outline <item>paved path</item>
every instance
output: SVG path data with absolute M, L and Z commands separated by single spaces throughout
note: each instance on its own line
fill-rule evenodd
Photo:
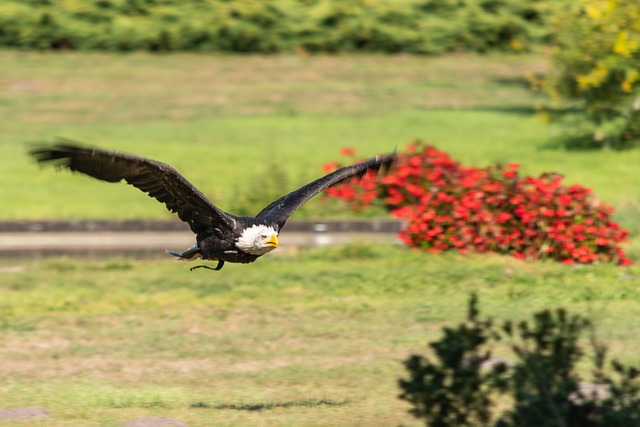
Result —
M 142 257 L 161 256 L 165 249 L 183 250 L 192 246 L 195 238 L 185 223 L 173 220 L 49 220 L 47 221 L 0 221 L 0 258 L 71 255 L 81 257 L 94 257 L 117 254 Z M 398 242 L 397 233 L 402 229 L 402 222 L 395 219 L 372 219 L 368 220 L 293 220 L 288 222 L 280 237 L 281 248 L 276 252 L 280 254 L 297 248 L 338 244 L 356 240 L 369 241 Z
M 40 233 L 34 232 L 8 232 L 0 233 L 0 258 L 4 258 L 28 256 L 42 256 L 71 255 L 92 257 L 107 254 L 131 254 L 142 256 L 162 255 L 164 249 L 183 250 L 193 245 L 195 236 L 189 231 L 183 232 L 44 232 Z M 287 233 L 285 229 L 280 238 L 280 244 L 279 253 L 297 248 L 332 245 L 355 241 L 379 241 L 389 243 L 398 242 L 396 233 L 348 232 L 327 233 L 323 232 L 293 232 Z

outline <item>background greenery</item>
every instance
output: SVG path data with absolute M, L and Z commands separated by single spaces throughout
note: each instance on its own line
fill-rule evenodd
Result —
M 636 146 L 640 139 L 640 3 L 631 1 L 583 0 L 574 4 L 561 13 L 556 14 L 550 21 L 551 32 L 555 34 L 552 53 L 553 70 L 542 79 L 534 79 L 552 99 L 547 112 L 550 118 L 563 126 L 563 136 L 556 141 L 559 146 L 569 149 L 626 149 Z
M 51 170 L 39 170 L 26 155 L 29 141 L 52 141 L 56 135 L 155 158 L 174 165 L 224 209 L 234 212 L 241 208 L 255 213 L 276 192 L 286 191 L 322 174 L 322 163 L 337 159 L 340 148 L 353 145 L 363 157 L 400 148 L 417 138 L 437 146 L 465 164 L 483 166 L 498 162 L 521 162 L 524 175 L 552 171 L 565 174 L 567 184 L 578 183 L 590 187 L 601 200 L 615 206 L 623 226 L 635 230 L 640 182 L 637 166 L 640 152 L 571 153 L 545 148 L 553 136 L 552 129 L 535 117 L 535 105 L 541 99 L 530 92 L 522 75 L 546 70 L 545 58 L 537 55 L 458 55 L 435 58 L 407 56 L 310 56 L 241 57 L 186 54 L 159 56 L 140 53 L 114 56 L 105 54 L 1 52 L 3 90 L 0 94 L 0 155 L 13 161 L 0 163 L 2 219 L 83 218 L 172 218 L 160 204 L 123 185 L 111 185 Z M 275 169 L 284 172 L 287 182 L 247 206 L 242 200 L 248 194 L 262 193 L 266 174 Z M 345 215 L 315 200 L 294 217 Z
M 89 2 L 78 0 L 9 0 L 0 4 L 0 47 L 27 50 L 75 50 L 175 52 L 180 51 L 272 54 L 277 53 L 367 53 L 432 55 L 453 52 L 527 51 L 542 46 L 550 48 L 553 70 L 548 76 L 531 76 L 531 81 L 548 94 L 547 117 L 563 126 L 563 135 L 554 142 L 557 146 L 570 149 L 612 148 L 625 149 L 635 146 L 640 138 L 640 71 L 640 6 L 630 1 L 604 0 L 272 0 L 265 1 L 230 0 L 98 0 Z
M 547 40 L 550 35 L 545 26 L 551 11 L 559 6 L 542 0 L 416 0 L 276 0 L 260 1 L 240 0 L 102 0 L 89 2 L 80 0 L 7 0 L 0 5 L 0 46 L 30 49 L 63 49 L 129 51 L 134 50 L 168 51 L 249 52 L 270 53 L 302 50 L 312 52 L 337 52 L 368 51 L 373 52 L 438 53 L 455 51 L 521 50 L 528 44 Z

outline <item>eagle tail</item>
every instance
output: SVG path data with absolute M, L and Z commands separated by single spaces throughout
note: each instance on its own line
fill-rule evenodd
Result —
M 169 254 L 182 260 L 188 260 L 190 261 L 202 258 L 202 253 L 200 249 L 196 244 L 194 246 L 181 253 L 167 249 L 164 250 Z

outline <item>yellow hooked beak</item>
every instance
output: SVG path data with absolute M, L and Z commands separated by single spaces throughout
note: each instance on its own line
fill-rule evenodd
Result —
M 279 237 L 275 234 L 272 234 L 268 239 L 264 240 L 263 244 L 266 246 L 272 247 L 273 248 L 277 248 L 279 243 L 278 238 Z

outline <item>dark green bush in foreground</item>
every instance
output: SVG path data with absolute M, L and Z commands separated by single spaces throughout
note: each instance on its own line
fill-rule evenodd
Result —
M 519 50 L 530 44 L 546 40 L 549 36 L 546 26 L 550 6 L 543 0 L 280 0 L 182 0 L 8 0 L 0 3 L 0 46 L 28 49 L 66 49 L 124 51 L 138 50 L 161 51 L 204 51 L 272 53 L 302 50 L 313 52 L 402 52 L 424 54 L 457 51 Z
M 534 315 L 533 320 L 516 323 L 508 321 L 498 328 L 491 319 L 480 320 L 476 296 L 470 299 L 467 321 L 454 328 L 444 328 L 444 337 L 430 344 L 433 357 L 415 355 L 404 361 L 410 377 L 400 380 L 401 398 L 412 405 L 411 413 L 431 427 L 491 426 L 496 427 L 630 427 L 640 425 L 640 370 L 614 361 L 606 368 L 606 348 L 595 340 L 590 321 L 578 315 L 571 316 L 563 309 L 542 311 Z M 491 350 L 498 340 L 507 340 L 518 359 L 514 364 L 492 358 Z M 586 387 L 575 367 L 588 354 L 593 357 L 593 381 L 598 387 Z M 497 410 L 496 402 L 498 398 L 514 402 L 510 407 L 501 412 Z M 581 338 L 590 331 L 591 344 L 589 349 L 582 348 Z

